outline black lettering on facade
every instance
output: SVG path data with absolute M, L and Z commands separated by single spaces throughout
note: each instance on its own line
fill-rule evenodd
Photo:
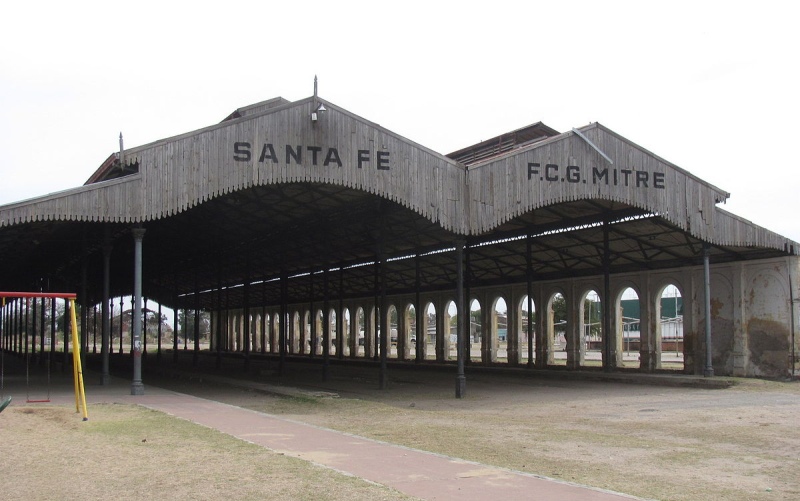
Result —
M 291 161 L 290 160 L 292 157 L 298 165 L 302 163 L 302 146 L 298 145 L 296 150 L 292 148 L 293 147 L 287 144 L 285 148 L 286 152 L 286 164 L 290 165 Z
M 638 188 L 643 186 L 644 187 L 648 187 L 648 185 L 649 173 L 645 171 L 636 171 L 636 187 Z
M 370 151 L 368 150 L 358 150 L 358 168 L 361 169 L 366 162 L 367 164 L 370 160 Z
M 377 170 L 390 170 L 389 161 L 389 151 L 377 151 Z
M 318 166 L 318 153 L 322 151 L 321 147 L 314 146 L 310 146 L 306 148 L 310 153 L 311 151 L 312 159 L 312 164 L 316 166 L 317 164 Z
M 593 184 L 598 184 L 598 181 L 605 179 L 605 184 L 608 185 L 609 179 L 608 170 L 607 168 L 600 170 L 593 166 L 592 171 Z
M 532 179 L 532 175 L 539 174 L 539 170 L 540 164 L 538 163 L 529 162 L 528 165 L 528 180 Z
M 338 149 L 334 147 L 294 145 L 279 145 L 277 148 L 284 148 L 284 157 L 286 166 L 293 164 L 303 165 L 303 152 L 306 151 L 306 161 L 315 166 L 321 165 L 325 167 L 334 166 L 342 168 L 344 164 Z M 387 150 L 380 150 L 376 152 L 375 162 L 373 164 L 372 150 L 366 149 L 357 150 L 356 161 L 359 170 L 365 167 L 372 167 L 378 170 L 391 170 L 391 152 Z M 232 154 L 234 162 L 251 162 L 255 157 L 253 144 L 245 141 L 232 142 Z M 276 151 L 276 146 L 272 143 L 262 143 L 258 163 L 271 163 L 277 165 L 280 161 Z
M 336 163 L 338 167 L 342 167 L 342 162 L 339 156 L 337 148 L 329 148 L 326 157 L 324 161 L 324 166 L 328 166 L 332 163 Z
M 653 187 L 659 189 L 665 189 L 665 174 L 662 172 L 654 172 L 652 180 L 653 182 Z
M 529 181 L 537 177 L 539 181 L 576 183 L 591 184 L 596 185 L 600 184 L 617 186 L 634 187 L 640 189 L 666 189 L 666 175 L 662 172 L 651 172 L 644 170 L 611 168 L 607 167 L 598 167 L 584 168 L 579 165 L 568 165 L 563 169 L 557 164 L 546 164 L 543 169 L 539 162 L 527 162 L 527 177 Z
M 259 162 L 262 163 L 269 159 L 275 164 L 277 164 L 278 160 L 274 150 L 273 145 L 269 143 L 265 143 L 262 148 L 262 150 L 259 158 Z
M 247 142 L 234 142 L 234 155 L 233 157 L 235 161 L 251 161 L 251 154 L 250 147 L 251 149 L 251 144 Z
M 572 165 L 567 167 L 567 176 L 566 178 L 569 183 L 576 183 L 580 182 L 580 167 Z
M 550 181 L 558 181 L 558 165 L 554 164 L 546 164 L 545 169 L 545 180 Z M 550 173 L 554 172 L 554 174 Z

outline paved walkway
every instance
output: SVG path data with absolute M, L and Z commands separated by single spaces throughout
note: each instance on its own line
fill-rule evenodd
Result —
M 500 499 L 504 500 L 613 501 L 638 499 L 627 495 L 600 490 L 408 448 L 292 421 L 282 418 L 147 385 L 144 396 L 130 396 L 130 382 L 114 378 L 109 386 L 90 385 L 87 381 L 87 400 L 91 420 L 91 405 L 98 403 L 125 403 L 142 405 L 222 432 L 269 449 L 393 488 L 408 495 L 427 500 L 443 500 L 447 499 L 472 500 Z M 71 384 L 61 380 L 52 384 L 50 399 L 52 404 L 75 405 Z M 5 394 L 14 397 L 13 405 L 24 405 L 27 397 L 24 377 L 5 379 Z M 45 397 L 44 391 L 37 389 L 30 399 Z M 87 375 L 87 379 L 96 380 L 97 375 Z
M 142 398 L 142 405 L 219 430 L 236 437 L 270 449 L 397 489 L 402 492 L 422 499 L 435 500 L 451 499 L 472 500 L 501 499 L 506 500 L 617 501 L 631 498 L 627 496 L 588 488 L 394 445 L 292 421 L 261 413 L 193 397 L 183 395 L 175 398 Z

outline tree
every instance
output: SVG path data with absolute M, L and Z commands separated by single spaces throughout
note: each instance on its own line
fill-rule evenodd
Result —
M 156 340 L 158 336 L 159 323 L 161 326 L 162 338 L 171 338 L 174 329 L 167 324 L 168 320 L 167 316 L 163 314 L 159 316 L 157 311 L 148 311 L 146 315 L 146 323 L 147 327 L 146 330 L 148 338 Z
M 179 316 L 179 335 L 184 338 L 194 339 L 195 325 L 195 310 L 184 310 L 183 314 Z M 199 335 L 200 339 L 206 339 L 210 336 L 211 328 L 211 321 L 209 311 L 199 310 Z
M 470 311 L 470 316 L 471 322 L 476 324 L 479 325 L 481 324 L 481 312 L 480 310 L 476 310 L 474 311 Z
M 557 294 L 552 300 L 551 306 L 554 313 L 554 323 L 563 322 L 567 320 L 567 308 L 566 301 L 563 295 Z

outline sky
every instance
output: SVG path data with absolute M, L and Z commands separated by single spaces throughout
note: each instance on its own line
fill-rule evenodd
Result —
M 723 209 L 800 242 L 800 217 L 796 217 L 800 165 L 791 152 L 798 141 L 800 79 L 798 9 L 793 2 L 684 1 L 456 2 L 350 2 L 244 2 L 232 0 L 207 6 L 203 2 L 76 2 L 14 2 L 3 7 L 0 22 L 0 205 L 79 186 L 117 149 L 120 132 L 129 148 L 217 123 L 237 108 L 278 96 L 294 101 L 313 95 L 313 76 L 319 76 L 319 96 L 442 154 L 539 121 L 562 132 L 597 121 L 632 141 L 731 194 Z

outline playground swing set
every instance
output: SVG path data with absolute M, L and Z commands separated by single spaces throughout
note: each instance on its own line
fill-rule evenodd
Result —
M 76 293 L 40 293 L 18 292 L 0 292 L 0 338 L 5 342 L 2 319 L 6 304 L 6 299 L 29 299 L 48 298 L 52 300 L 63 299 L 69 302 L 72 350 L 73 372 L 76 412 L 82 412 L 84 421 L 88 421 L 88 410 L 86 404 L 85 392 L 80 352 L 76 314 Z M 30 399 L 30 360 L 26 351 L 26 386 L 27 398 L 26 403 L 35 403 L 50 402 L 50 375 L 51 365 L 49 359 L 47 365 L 47 399 Z M 4 393 L 5 387 L 5 345 L 0 350 L 0 413 L 12 402 L 12 397 L 5 397 Z

